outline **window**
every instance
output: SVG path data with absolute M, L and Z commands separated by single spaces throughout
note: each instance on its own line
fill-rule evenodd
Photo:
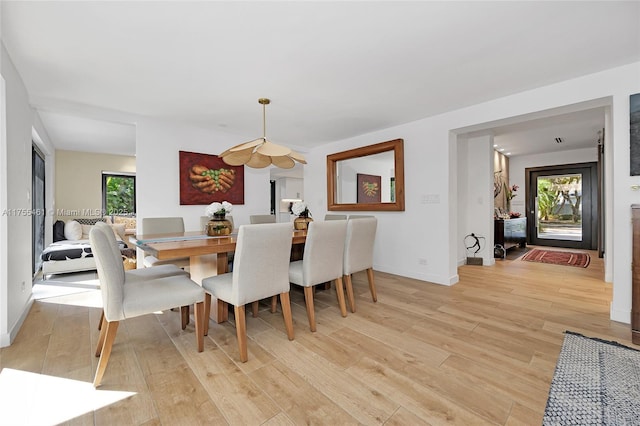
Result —
M 136 211 L 135 176 L 131 174 L 103 172 L 102 177 L 102 208 L 106 215 L 134 215 Z

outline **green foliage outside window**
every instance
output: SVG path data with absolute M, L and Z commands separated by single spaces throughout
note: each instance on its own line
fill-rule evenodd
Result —
M 554 177 L 538 179 L 538 215 L 540 220 L 570 220 L 574 223 L 581 223 L 581 217 L 580 208 L 582 199 L 581 190 L 581 175 L 567 175 Z M 561 213 L 566 204 L 571 208 L 571 214 L 567 215 Z
M 559 192 L 552 189 L 552 182 L 548 179 L 538 179 L 538 204 L 539 218 L 546 221 L 550 219 L 554 215 L 554 211 L 558 205 L 559 199 Z
M 106 183 L 104 186 L 105 206 L 106 213 L 109 215 L 122 215 L 135 213 L 135 177 L 129 176 L 105 175 Z

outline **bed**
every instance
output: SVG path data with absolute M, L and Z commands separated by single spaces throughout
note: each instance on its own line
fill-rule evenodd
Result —
M 54 225 L 54 242 L 41 252 L 43 279 L 46 279 L 48 275 L 66 273 L 95 270 L 96 266 L 88 236 L 92 226 L 101 219 L 76 219 L 65 222 L 57 221 Z M 135 250 L 128 248 L 123 241 L 124 227 L 120 228 L 112 225 L 120 245 L 121 252 L 125 258 L 135 257 Z

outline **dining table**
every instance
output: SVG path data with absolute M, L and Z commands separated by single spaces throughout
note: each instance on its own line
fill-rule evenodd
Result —
M 153 256 L 160 260 L 189 257 L 189 271 L 192 280 L 201 285 L 204 278 L 228 272 L 229 254 L 235 252 L 237 239 L 237 233 L 232 233 L 228 235 L 210 236 L 202 231 L 190 231 L 180 233 L 146 234 L 130 236 L 129 241 L 135 247 L 143 252 L 145 256 Z M 306 240 L 307 230 L 292 230 L 292 259 L 300 257 Z M 217 324 L 228 320 L 228 309 L 218 309 L 218 303 L 212 299 L 211 308 L 211 317 Z M 270 244 L 266 240 L 264 244 Z

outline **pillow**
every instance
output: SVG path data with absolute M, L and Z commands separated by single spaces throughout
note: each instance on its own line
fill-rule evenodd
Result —
M 64 235 L 66 240 L 78 240 L 82 239 L 83 232 L 82 227 L 79 222 L 75 221 L 76 220 L 71 220 L 66 223 L 64 229 Z
M 77 219 L 73 219 L 82 225 L 94 225 L 99 221 L 103 221 L 103 219 L 101 218 L 75 218 Z
M 81 223 L 82 232 L 82 236 L 81 239 L 89 239 L 89 236 L 90 232 L 94 225 L 83 224 Z
M 63 220 L 58 220 L 54 223 L 53 228 L 53 242 L 56 242 L 61 241 L 66 239 L 64 233 L 65 224 Z
M 121 223 L 122 224 L 112 224 L 110 225 L 115 235 L 117 240 L 125 241 L 125 224 Z
M 119 224 L 121 223 L 125 225 L 125 229 L 136 229 L 137 225 L 136 218 L 134 217 L 114 216 L 113 215 L 112 220 L 114 224 Z

